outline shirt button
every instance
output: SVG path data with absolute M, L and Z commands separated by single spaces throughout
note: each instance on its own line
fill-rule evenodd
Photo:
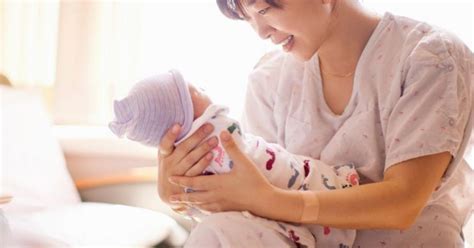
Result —
M 449 123 L 450 126 L 454 126 L 455 124 L 455 120 L 452 118 L 450 118 Z

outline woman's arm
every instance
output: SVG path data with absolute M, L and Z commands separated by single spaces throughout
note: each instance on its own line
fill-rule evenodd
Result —
M 230 173 L 220 175 L 189 177 L 174 176 L 170 178 L 171 182 L 180 186 L 193 188 L 197 192 L 175 194 L 170 197 L 171 202 L 191 204 L 195 205 L 202 209 L 213 212 L 228 211 L 240 211 L 247 210 L 257 215 L 271 219 L 299 223 L 308 223 L 348 229 L 405 229 L 411 226 L 437 186 L 450 161 L 451 157 L 449 153 L 441 153 L 409 160 L 390 167 L 386 172 L 384 180 L 381 182 L 337 190 L 310 192 L 312 191 L 292 191 L 280 189 L 273 186 L 262 175 L 250 159 L 237 146 L 230 135 L 225 130 L 221 135 L 222 144 L 234 162 L 234 167 Z M 303 212 L 305 221 L 302 221 Z
M 259 199 L 259 203 L 255 204 L 253 212 L 258 215 L 269 218 L 301 223 L 301 215 L 303 208 L 304 202 L 315 202 L 306 210 L 308 216 L 311 212 L 315 215 L 305 219 L 313 220 L 303 222 L 348 229 L 367 229 L 371 228 L 384 229 L 405 229 L 410 227 L 427 202 L 432 193 L 438 185 L 451 159 L 451 155 L 446 152 L 405 161 L 391 167 L 386 171 L 384 181 L 343 189 L 327 191 L 311 192 L 303 192 L 305 201 L 301 200 L 302 192 L 288 191 L 275 188 L 263 197 Z M 268 208 L 267 205 L 278 206 L 274 208 Z

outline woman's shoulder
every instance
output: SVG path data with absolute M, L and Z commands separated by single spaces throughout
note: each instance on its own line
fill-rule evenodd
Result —
M 249 82 L 252 87 L 263 87 L 268 89 L 269 86 L 276 86 L 281 81 L 282 81 L 282 77 L 286 77 L 289 71 L 295 73 L 299 71 L 304 67 L 304 63 L 296 59 L 292 55 L 280 50 L 273 50 L 263 55 L 256 64 L 253 69 L 249 75 Z
M 287 55 L 280 50 L 273 50 L 264 54 L 255 65 L 252 69 L 256 70 L 267 67 L 273 67 L 277 66 L 282 63 L 286 56 L 284 55 Z
M 440 27 L 406 17 L 391 15 L 393 30 L 395 32 L 400 36 L 403 41 L 403 47 L 407 49 L 408 61 L 430 61 L 443 59 L 450 57 L 463 60 L 472 58 L 472 53 L 466 44 L 461 39 L 451 32 Z
M 259 60 L 253 68 L 252 73 L 269 73 L 278 75 L 280 71 L 287 70 L 293 70 L 304 66 L 304 62 L 300 61 L 290 54 L 285 52 L 281 50 L 272 50 L 272 51 L 265 53 Z

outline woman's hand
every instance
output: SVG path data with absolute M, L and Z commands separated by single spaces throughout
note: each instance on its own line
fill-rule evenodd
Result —
M 168 204 L 170 195 L 183 192 L 183 189 L 169 182 L 169 177 L 174 176 L 194 176 L 198 175 L 209 165 L 212 158 L 212 153 L 209 152 L 217 145 L 218 141 L 216 137 L 211 137 L 206 142 L 200 143 L 213 131 L 214 127 L 210 124 L 205 124 L 192 135 L 176 147 L 173 146 L 180 132 L 180 128 L 179 125 L 173 126 L 165 135 L 160 145 L 158 155 L 158 190 L 160 198 Z M 181 206 L 174 206 L 179 209 Z
M 227 211 L 243 211 L 260 212 L 258 210 L 272 193 L 273 187 L 268 181 L 260 172 L 253 162 L 239 149 L 228 131 L 223 131 L 220 136 L 222 144 L 232 160 L 234 164 L 230 173 L 217 175 L 191 177 L 173 176 L 171 179 L 173 183 L 182 187 L 187 187 L 191 188 L 196 192 L 186 193 L 180 191 L 169 198 L 171 202 L 177 204 L 190 204 L 204 210 L 212 212 Z

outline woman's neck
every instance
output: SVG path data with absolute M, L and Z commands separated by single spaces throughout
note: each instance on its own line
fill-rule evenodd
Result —
M 374 13 L 369 12 L 362 7 L 357 1 L 336 1 L 336 5 L 334 8 L 334 20 L 329 28 L 331 32 L 326 40 L 318 51 L 320 66 L 327 72 L 336 75 L 345 75 L 354 72 L 363 50 L 381 18 Z

